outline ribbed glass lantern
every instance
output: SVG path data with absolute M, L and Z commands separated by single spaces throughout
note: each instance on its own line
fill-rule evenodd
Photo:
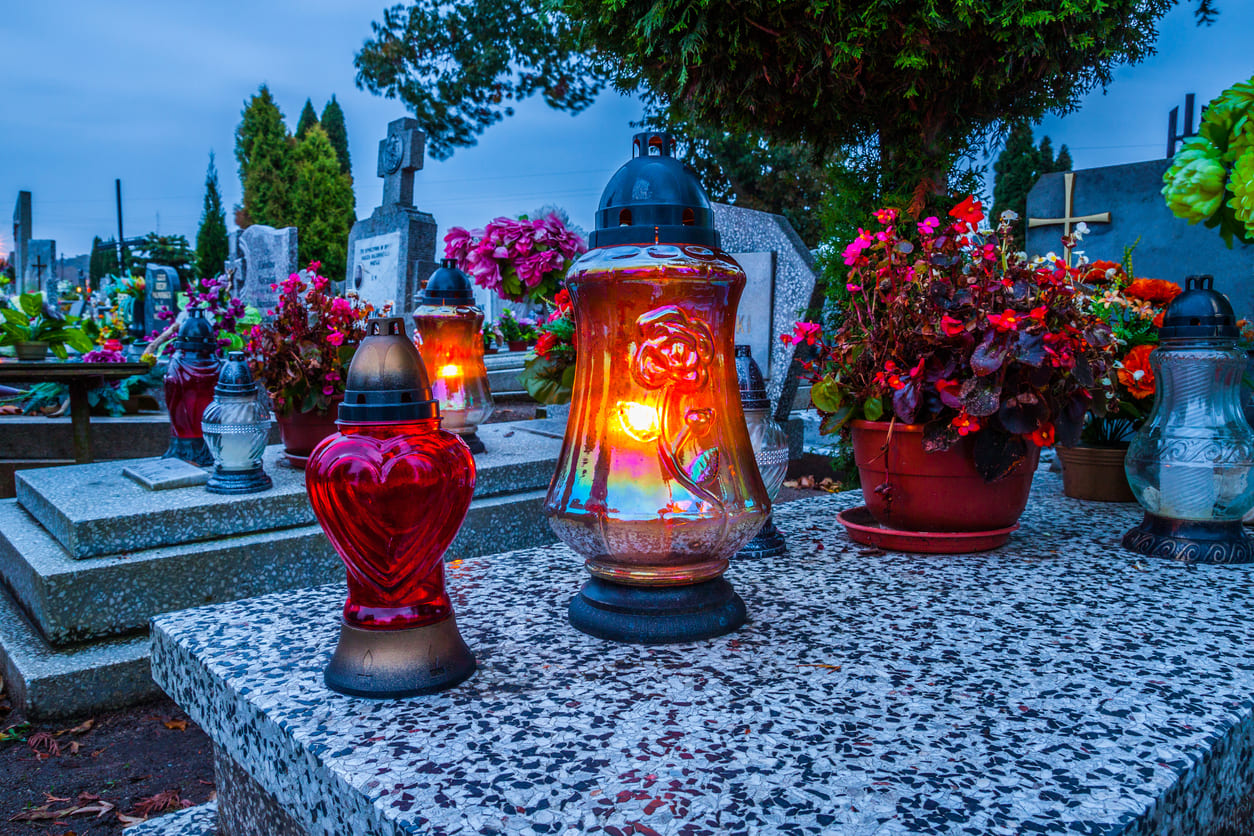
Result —
M 1242 563 L 1254 561 L 1254 549 L 1242 526 L 1242 517 L 1254 507 L 1254 433 L 1244 417 L 1241 402 L 1241 383 L 1247 356 L 1237 348 L 1238 331 L 1232 307 L 1223 295 L 1213 290 L 1211 276 L 1189 276 L 1184 291 L 1169 305 L 1159 332 L 1160 345 L 1149 356 L 1156 383 L 1155 400 L 1150 414 L 1130 443 L 1124 466 L 1133 492 L 1146 511 L 1144 521 L 1124 536 L 1123 545 L 1135 552 L 1193 563 Z
M 223 494 L 241 494 L 266 490 L 272 486 L 272 480 L 263 470 L 263 456 L 270 432 L 271 416 L 269 409 L 262 401 L 259 387 L 252 377 L 243 351 L 232 351 L 222 369 L 214 393 L 214 399 L 205 409 L 202 419 L 202 434 L 215 462 L 215 469 L 205 487 L 209 492 Z
M 722 634 L 738 628 L 745 620 L 745 605 L 723 577 L 731 556 L 758 531 L 771 506 L 756 465 L 739 400 L 733 349 L 736 309 L 746 281 L 742 269 L 720 246 L 708 200 L 694 174 L 671 155 L 672 139 L 666 134 L 637 134 L 632 159 L 615 174 L 603 194 L 590 250 L 573 265 L 567 277 L 579 349 L 569 418 L 556 472 L 544 506 L 556 534 L 583 558 L 592 577 L 570 604 L 570 623 L 586 633 L 613 640 L 644 643 L 688 641 Z
M 202 467 L 210 466 L 215 462 L 202 436 L 202 416 L 213 397 L 221 366 L 215 329 L 206 318 L 202 309 L 197 308 L 189 311 L 179 330 L 164 378 L 164 389 L 171 427 L 171 443 L 162 458 L 177 458 Z
M 786 432 L 773 417 L 764 379 L 748 345 L 735 345 L 736 367 L 742 407 L 756 462 L 770 501 L 774 503 L 786 475 L 789 461 L 789 444 Z M 774 524 L 772 514 L 753 538 L 742 547 L 736 556 L 743 558 L 777 557 L 787 553 L 786 541 Z
M 494 407 L 486 372 L 481 332 L 484 319 L 484 312 L 476 305 L 470 280 L 456 265 L 456 259 L 443 259 L 442 266 L 432 274 L 413 314 L 415 341 L 422 355 L 434 396 L 439 403 L 444 429 L 457 433 L 466 441 L 472 453 L 484 452 L 484 446 L 475 429 L 490 416 Z

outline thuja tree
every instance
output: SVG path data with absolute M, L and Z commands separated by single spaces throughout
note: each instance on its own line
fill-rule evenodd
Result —
M 307 98 L 298 120 L 295 136 L 297 141 L 303 139 L 309 129 L 318 123 L 318 118 L 316 112 L 313 107 L 311 100 Z
M 301 262 L 322 261 L 322 275 L 343 276 L 346 270 L 347 241 L 352 224 L 355 220 L 353 191 L 350 178 L 341 172 L 336 152 L 322 127 L 314 124 L 298 143 L 295 152 L 295 179 L 293 187 L 293 199 Z
M 324 107 L 320 122 L 338 156 L 341 172 L 351 177 L 351 166 L 346 125 L 344 114 L 334 95 L 330 99 Z
M 243 193 L 243 203 L 236 213 L 237 226 L 244 227 L 256 223 L 279 227 L 289 226 L 293 216 L 291 191 L 293 141 L 289 135 L 284 119 L 267 86 L 263 85 L 245 106 L 236 134 L 235 151 Z
M 195 260 L 197 274 L 202 277 L 213 277 L 222 271 L 224 263 L 228 255 L 228 242 L 225 218 L 214 154 L 210 151 L 210 157 L 206 175 L 205 192 L 200 223 L 196 237 Z

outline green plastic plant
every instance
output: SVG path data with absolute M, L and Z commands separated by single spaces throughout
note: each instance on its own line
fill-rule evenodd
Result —
M 67 345 L 80 352 L 86 352 L 92 350 L 92 342 L 83 330 L 77 326 L 78 317 L 67 317 L 46 303 L 42 293 L 23 293 L 10 301 L 10 305 L 0 309 L 4 321 L 0 326 L 0 346 L 8 346 L 28 342 L 45 342 L 58 358 L 65 360 L 68 356 Z

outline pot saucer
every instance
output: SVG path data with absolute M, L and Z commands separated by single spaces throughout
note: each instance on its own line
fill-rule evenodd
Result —
M 290 467 L 303 471 L 306 469 L 306 466 L 310 456 L 301 456 L 285 452 L 284 455 Z
M 933 554 L 958 554 L 985 551 L 997 548 L 1006 543 L 1011 533 L 1018 529 L 1018 524 L 1004 528 L 985 531 L 961 532 L 923 532 L 894 529 L 882 525 L 873 518 L 866 506 L 859 506 L 839 513 L 837 519 L 845 528 L 852 541 L 890 551 Z

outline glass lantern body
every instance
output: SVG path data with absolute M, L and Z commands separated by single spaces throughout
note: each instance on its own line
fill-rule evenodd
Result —
M 786 432 L 771 415 L 769 409 L 746 409 L 745 414 L 745 421 L 760 474 L 770 500 L 774 502 L 785 478 L 789 461 L 789 445 Z
M 339 423 L 339 432 L 323 441 L 313 452 L 306 467 L 307 493 L 322 528 L 347 567 L 348 595 L 343 614 L 346 624 L 363 629 L 392 630 L 426 626 L 446 619 L 453 611 L 445 586 L 443 557 L 467 513 L 475 484 L 475 463 L 462 439 L 439 428 L 439 418 L 423 418 L 397 422 L 366 424 Z
M 202 420 L 205 410 L 212 400 L 222 363 L 218 358 L 192 352 L 176 351 L 169 362 L 164 379 L 164 391 L 174 437 L 184 439 L 202 439 Z
M 728 558 L 757 532 L 770 510 L 770 501 L 758 470 L 741 408 L 733 351 L 735 314 L 746 277 L 734 260 L 720 251 L 697 245 L 610 246 L 590 251 L 573 266 L 566 281 L 574 311 L 579 352 L 566 435 L 544 508 L 558 537 L 583 557 L 592 576 L 621 584 L 644 586 L 687 585 L 718 578 L 728 566 Z
M 1254 462 L 1254 433 L 1244 418 L 1240 398 L 1241 381 L 1247 360 L 1231 341 L 1204 343 L 1162 344 L 1149 355 L 1157 386 L 1152 411 L 1129 445 L 1125 467 L 1132 491 L 1147 512 L 1168 519 L 1208 522 L 1239 521 L 1254 505 L 1254 484 L 1250 477 Z
M 218 395 L 205 409 L 202 420 L 203 436 L 219 470 L 226 472 L 247 472 L 261 467 L 263 455 L 269 436 L 271 416 L 269 410 L 256 395 L 240 395 L 236 396 Z
M 478 307 L 422 305 L 414 311 L 415 342 L 422 356 L 434 397 L 438 401 L 444 429 L 468 436 L 491 415 L 494 405 L 487 380 L 481 332 L 484 314 Z

